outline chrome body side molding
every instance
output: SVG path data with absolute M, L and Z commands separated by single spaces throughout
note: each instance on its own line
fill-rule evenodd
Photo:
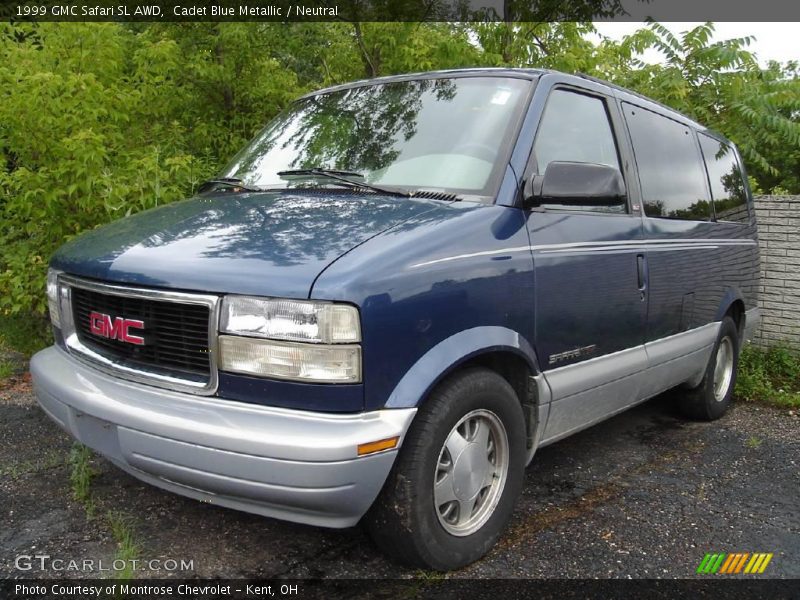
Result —
M 437 264 L 479 257 L 528 252 L 547 254 L 580 254 L 653 251 L 663 251 L 713 249 L 725 246 L 757 246 L 757 241 L 749 239 L 701 238 L 703 239 L 688 238 L 684 239 L 622 240 L 542 244 L 503 248 L 489 251 L 482 251 L 442 257 L 414 264 L 408 268 L 417 268 Z

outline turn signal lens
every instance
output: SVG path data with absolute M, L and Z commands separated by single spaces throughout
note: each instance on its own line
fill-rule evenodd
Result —
M 52 325 L 57 328 L 61 328 L 60 321 L 58 276 L 60 272 L 53 269 L 48 269 L 47 276 L 47 294 L 49 314 Z
M 399 436 L 394 437 L 358 445 L 357 450 L 359 456 L 370 454 L 386 450 L 395 448 L 399 441 Z

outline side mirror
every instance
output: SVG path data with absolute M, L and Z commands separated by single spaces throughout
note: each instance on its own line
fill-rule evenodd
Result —
M 624 203 L 626 196 L 625 184 L 620 171 L 616 168 L 601 164 L 563 161 L 553 161 L 548 164 L 543 175 L 536 175 L 524 183 L 524 205 L 529 208 L 546 204 L 556 204 L 572 206 L 616 206 Z

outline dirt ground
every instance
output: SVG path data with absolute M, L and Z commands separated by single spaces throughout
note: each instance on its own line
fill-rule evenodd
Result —
M 771 552 L 775 554 L 764 576 L 800 578 L 800 418 L 790 411 L 740 404 L 718 423 L 690 423 L 677 416 L 673 396 L 666 395 L 540 451 L 528 469 L 526 484 L 512 521 L 497 547 L 485 559 L 448 576 L 476 578 L 612 577 L 617 578 L 692 577 L 706 552 Z M 142 560 L 165 559 L 192 561 L 189 571 L 138 571 L 136 577 L 432 577 L 429 573 L 410 570 L 384 559 L 361 529 L 327 530 L 277 521 L 208 505 L 146 486 L 97 456 L 91 462 L 98 473 L 92 483 L 93 518 L 72 496 L 68 458 L 72 442 L 35 404 L 27 374 L 0 383 L 0 577 L 87 577 L 98 573 L 33 568 L 22 573 L 14 567 L 17 555 L 45 554 L 68 561 L 90 559 L 110 564 L 120 551 L 107 518 L 109 511 L 125 519 Z

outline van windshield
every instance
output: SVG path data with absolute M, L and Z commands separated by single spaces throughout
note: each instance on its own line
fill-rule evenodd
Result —
M 411 191 L 422 189 L 489 197 L 494 195 L 515 127 L 522 110 L 530 81 L 522 79 L 491 77 L 464 77 L 393 82 L 339 90 L 300 99 L 277 117 L 228 164 L 223 176 L 240 179 L 246 186 L 265 188 L 308 186 L 310 179 L 278 173 L 300 169 L 331 169 L 360 173 L 368 183 Z M 320 179 L 313 183 L 328 185 L 332 182 Z

